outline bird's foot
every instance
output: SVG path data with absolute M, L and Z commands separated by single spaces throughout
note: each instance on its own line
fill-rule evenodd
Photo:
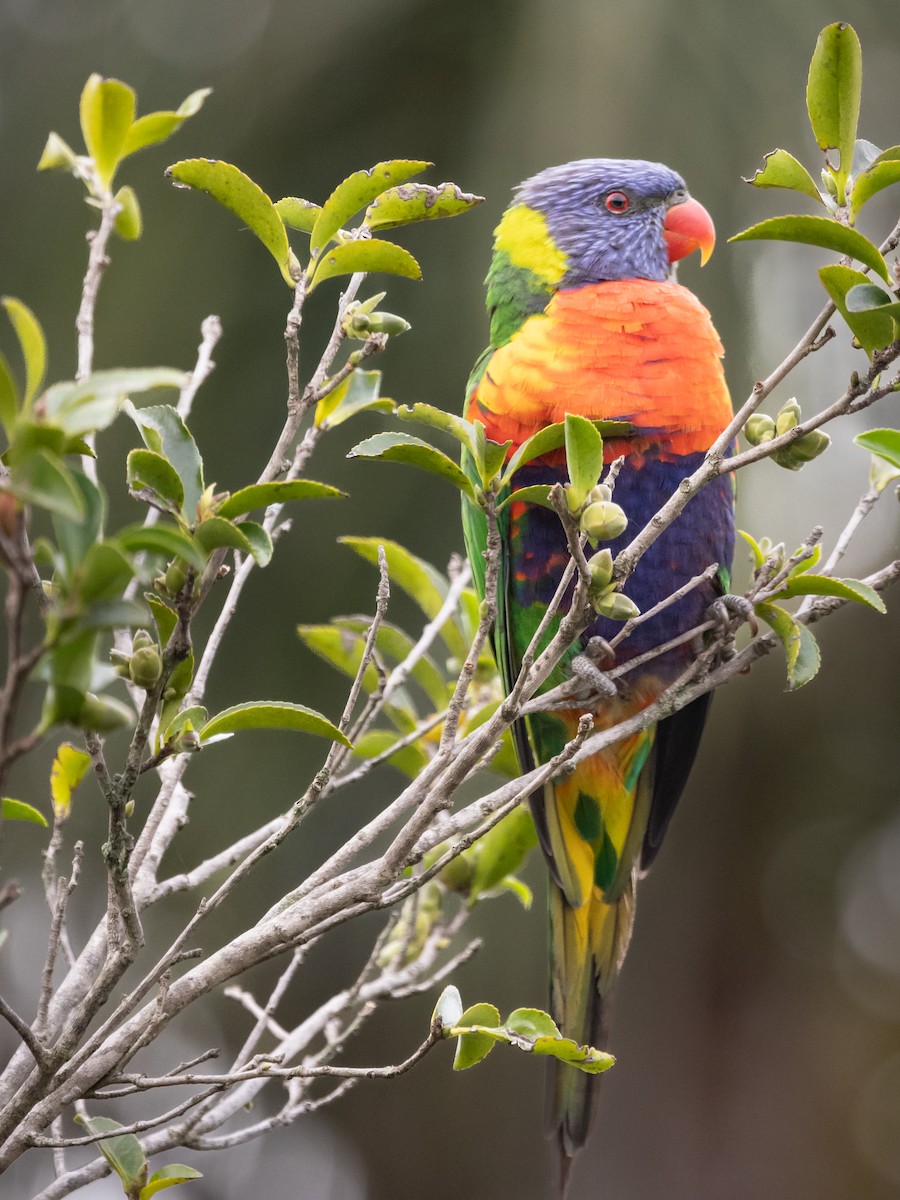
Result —
M 727 661 L 733 657 L 736 652 L 734 644 L 736 631 L 746 622 L 754 636 L 759 630 L 753 604 L 745 597 L 727 593 L 712 603 L 706 611 L 706 620 L 713 622 L 712 639 L 718 643 L 717 654 L 719 661 Z
M 598 664 L 611 665 L 615 660 L 615 654 L 605 639 L 595 636 L 589 640 L 583 652 L 573 659 L 571 665 L 572 682 L 576 687 L 578 698 L 584 700 L 598 696 L 602 699 L 609 700 L 616 698 L 618 694 L 616 683 L 609 679 Z

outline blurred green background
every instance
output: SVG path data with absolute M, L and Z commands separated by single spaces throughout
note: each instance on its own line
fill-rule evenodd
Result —
M 807 64 L 821 25 L 850 19 L 862 39 L 865 71 L 861 135 L 884 147 L 900 142 L 900 28 L 896 0 L 791 0 L 630 0 L 456 0 L 455 5 L 398 0 L 0 0 L 0 287 L 33 305 L 52 338 L 52 377 L 72 377 L 87 212 L 73 179 L 33 173 L 50 128 L 78 147 L 77 98 L 90 71 L 121 77 L 138 89 L 140 111 L 173 107 L 198 86 L 215 88 L 205 108 L 168 144 L 130 160 L 120 175 L 141 197 L 146 230 L 139 244 L 116 243 L 99 301 L 96 365 L 192 365 L 202 317 L 217 312 L 226 332 L 191 422 L 213 481 L 232 489 L 255 478 L 281 425 L 285 392 L 282 332 L 290 295 L 260 244 L 206 198 L 172 189 L 161 174 L 170 161 L 198 155 L 234 161 L 272 194 L 322 199 L 348 172 L 394 156 L 433 158 L 432 182 L 448 178 L 488 199 L 466 219 L 411 230 L 400 238 L 422 261 L 426 283 L 391 282 L 387 306 L 414 324 L 381 361 L 388 396 L 458 409 L 468 369 L 486 339 L 482 286 L 493 228 L 516 182 L 549 164 L 592 155 L 659 158 L 680 171 L 717 221 L 721 246 L 703 274 L 689 261 L 680 276 L 708 305 L 726 344 L 729 381 L 738 400 L 786 354 L 821 306 L 820 252 L 764 243 L 727 246 L 725 237 L 755 220 L 789 210 L 793 198 L 744 187 L 765 151 L 782 145 L 818 169 L 803 102 Z M 620 1062 L 604 1083 L 600 1125 L 576 1168 L 571 1196 L 642 1200 L 895 1198 L 900 1188 L 900 861 L 897 617 L 854 610 L 822 627 L 823 671 L 802 693 L 787 696 L 776 656 L 719 694 L 695 774 L 657 866 L 642 887 L 636 937 L 618 990 L 612 1047 Z M 218 1156 L 178 1153 L 206 1174 L 190 1196 L 305 1200 L 407 1197 L 538 1200 L 548 1194 L 550 1150 L 542 1138 L 543 1069 L 525 1056 L 499 1051 L 479 1069 L 456 1077 L 441 1049 L 407 1077 L 360 1087 L 344 1101 L 268 1139 Z M 295 624 L 373 608 L 374 574 L 334 541 L 341 532 L 392 536 L 441 566 L 461 545 L 455 495 L 402 468 L 345 461 L 346 449 L 383 420 L 368 417 L 336 432 L 318 449 L 310 475 L 351 491 L 349 503 L 307 509 L 268 570 L 255 576 L 210 687 L 211 708 L 264 694 L 307 702 L 336 717 L 343 686 L 296 641 Z M 187 776 L 198 800 L 169 866 L 178 871 L 294 800 L 318 760 L 313 740 L 251 734 L 204 754 Z M 794 476 L 766 462 L 740 479 L 740 524 L 795 546 L 818 521 L 833 541 L 866 485 L 867 459 L 849 440 L 859 428 L 898 420 L 886 410 L 841 431 L 831 452 Z M 532 913 L 505 898 L 475 916 L 486 949 L 454 977 L 467 1001 L 542 1005 L 546 970 L 542 867 L 528 874 L 539 895 Z M 208 925 L 204 945 L 216 945 L 244 914 L 260 912 L 391 793 L 388 777 L 324 806 L 265 873 Z M 354 978 L 378 925 L 372 920 L 344 929 L 310 955 L 282 1019 L 297 1018 Z M 0 960 L 1 987 L 24 1012 L 31 1005 L 48 921 L 34 881 L 9 915 L 11 938 Z M 382 1013 L 352 1047 L 353 1063 L 398 1062 L 423 1036 L 434 998 L 422 997 Z M 836 396 L 859 361 L 845 332 L 775 395 L 770 412 L 794 394 L 812 410 Z M 248 1022 L 230 1000 L 174 1025 L 162 1069 L 207 1045 L 236 1046 Z M 887 494 L 848 560 L 847 573 L 866 573 L 896 553 L 899 508 Z M 329 327 L 337 284 L 317 291 L 303 331 L 309 371 Z M 96 872 L 104 815 L 86 786 L 72 824 Z M 0 1190 L 11 1198 L 33 1194 L 50 1176 L 25 1159 Z M 896 188 L 868 207 L 864 230 L 880 240 L 897 215 Z M 5 872 L 36 858 L 33 827 L 8 831 Z M 47 756 L 14 778 L 14 795 L 45 802 Z M 147 916 L 148 936 L 158 946 L 177 926 L 173 905 Z M 104 479 L 123 521 L 137 519 L 120 471 Z M 86 886 L 72 916 L 76 945 L 93 925 Z M 124 423 L 103 436 L 115 460 L 135 441 Z M 108 1179 L 82 1194 L 100 1198 L 121 1194 Z

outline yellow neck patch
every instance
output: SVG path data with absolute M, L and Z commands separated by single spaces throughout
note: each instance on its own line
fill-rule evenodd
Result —
M 495 250 L 506 254 L 514 266 L 529 270 L 552 287 L 558 286 L 566 272 L 568 265 L 567 257 L 553 242 L 545 217 L 539 212 L 524 204 L 517 204 L 507 210 L 495 231 Z

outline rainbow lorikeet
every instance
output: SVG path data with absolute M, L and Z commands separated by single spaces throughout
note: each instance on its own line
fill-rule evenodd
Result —
M 632 160 L 586 159 L 545 170 L 522 184 L 496 230 L 493 258 L 486 282 L 492 336 L 470 379 L 465 415 L 484 424 L 488 438 L 515 448 L 544 425 L 564 420 L 565 413 L 630 423 L 630 435 L 605 440 L 605 461 L 625 456 L 613 496 L 630 520 L 626 533 L 607 544 L 614 555 L 633 538 L 696 465 L 732 416 L 721 363 L 722 348 L 708 313 L 693 294 L 673 280 L 673 263 L 699 247 L 704 263 L 714 247 L 714 227 L 706 210 L 689 196 L 682 177 L 661 164 Z M 708 708 L 708 696 L 589 759 L 530 798 L 532 813 L 551 875 L 551 1008 L 563 1035 L 600 1047 L 606 1039 L 607 1000 L 632 935 L 635 882 L 653 861 L 693 763 Z M 733 548 L 733 490 L 726 477 L 704 489 L 644 555 L 623 590 L 645 612 L 715 562 L 721 578 L 697 588 L 635 629 L 617 648 L 617 663 L 624 663 L 700 624 L 727 582 Z M 493 643 L 501 676 L 509 686 L 568 559 L 565 535 L 556 513 L 538 505 L 515 502 L 501 510 L 502 555 Z M 617 697 L 592 709 L 595 730 L 607 728 L 648 706 L 688 666 L 695 650 L 687 642 L 622 676 Z M 592 1077 L 563 1066 L 552 1081 L 552 1131 L 559 1137 L 563 1174 L 588 1133 Z M 574 735 L 582 709 L 529 716 L 513 730 L 522 769 L 547 761 Z M 486 527 L 482 513 L 466 502 L 463 527 L 477 586 L 484 586 Z M 564 451 L 526 463 L 514 476 L 513 489 L 567 479 Z M 598 616 L 545 687 L 564 681 L 569 664 L 595 634 L 610 639 L 622 626 Z

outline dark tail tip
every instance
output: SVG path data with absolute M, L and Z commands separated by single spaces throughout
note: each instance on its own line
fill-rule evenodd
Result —
M 569 1184 L 570 1174 L 573 1158 L 567 1151 L 561 1134 L 559 1144 L 559 1152 L 557 1168 L 557 1179 L 556 1200 L 566 1200 Z

